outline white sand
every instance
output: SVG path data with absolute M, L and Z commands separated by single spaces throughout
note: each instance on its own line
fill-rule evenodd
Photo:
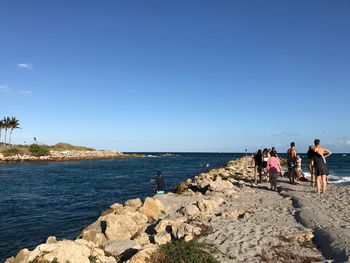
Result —
M 298 185 L 291 185 L 286 178 L 279 177 L 278 192 L 267 190 L 271 186 L 265 182 L 257 188 L 254 184 L 241 188 L 238 196 L 226 199 L 226 203 L 221 208 L 224 214 L 230 211 L 241 211 L 241 215 L 246 211 L 250 212 L 248 216 L 240 218 L 232 217 L 225 220 L 223 216 L 215 218 L 211 222 L 215 232 L 201 239 L 215 244 L 220 252 L 219 259 L 223 262 L 323 262 L 350 262 L 350 187 L 330 185 L 327 193 L 321 195 L 315 194 L 315 188 L 311 187 L 309 182 L 302 182 Z M 252 174 L 249 167 L 250 158 L 242 158 L 231 172 L 237 171 L 252 178 Z M 303 241 L 303 238 L 296 238 L 308 232 L 314 234 L 314 238 L 310 241 Z

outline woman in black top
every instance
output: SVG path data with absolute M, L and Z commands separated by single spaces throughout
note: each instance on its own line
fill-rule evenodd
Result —
M 256 153 L 253 158 L 254 162 L 254 170 L 255 184 L 257 184 L 257 172 L 259 175 L 259 181 L 261 184 L 262 176 L 262 152 L 260 148 Z
M 309 146 L 309 151 L 308 149 L 307 155 L 309 162 L 308 168 L 309 168 L 311 176 L 311 184 L 312 186 L 316 186 L 316 181 L 314 173 L 314 164 L 313 157 L 315 153 L 315 147 L 313 146 Z
M 317 182 L 317 191 L 320 195 L 320 193 L 325 193 L 327 186 L 328 176 L 329 172 L 326 163 L 326 158 L 330 156 L 332 152 L 320 146 L 320 140 L 316 138 L 314 142 L 315 146 L 315 153 L 313 157 L 315 173 L 316 178 Z

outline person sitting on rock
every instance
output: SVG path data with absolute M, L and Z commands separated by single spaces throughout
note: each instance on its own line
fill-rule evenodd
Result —
M 297 155 L 296 157 L 295 168 L 295 177 L 296 181 L 300 181 L 299 180 L 302 176 L 303 175 L 302 168 L 302 160 L 300 156 L 301 155 Z

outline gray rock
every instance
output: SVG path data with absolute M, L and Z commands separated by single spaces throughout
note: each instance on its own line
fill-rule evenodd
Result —
M 116 256 L 123 254 L 126 251 L 136 246 L 136 242 L 132 240 L 114 240 L 112 241 L 111 241 L 106 244 L 104 249 L 109 255 Z
M 137 199 L 132 199 L 128 200 L 125 202 L 125 206 L 128 206 L 136 208 L 136 209 L 142 206 L 142 202 L 140 198 L 135 198 Z
M 165 232 L 160 232 L 162 233 L 156 233 L 158 234 L 154 235 L 154 240 L 156 244 L 161 245 L 165 244 L 171 241 L 171 235 L 169 233 Z
M 182 212 L 185 216 L 190 217 L 190 218 L 195 216 L 199 214 L 200 212 L 199 208 L 196 205 L 190 204 L 188 205 L 184 207 L 183 206 Z

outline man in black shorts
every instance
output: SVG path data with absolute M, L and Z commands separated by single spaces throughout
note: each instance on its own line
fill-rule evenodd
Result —
M 291 184 L 295 184 L 295 180 L 296 170 L 295 172 L 296 166 L 296 162 L 297 152 L 295 146 L 295 142 L 291 142 L 290 147 L 287 152 L 287 162 L 289 175 L 289 179 Z
M 257 184 L 257 172 L 259 175 L 259 183 L 261 183 L 262 177 L 262 152 L 260 148 L 254 156 L 252 161 L 254 161 L 254 170 L 255 184 Z

